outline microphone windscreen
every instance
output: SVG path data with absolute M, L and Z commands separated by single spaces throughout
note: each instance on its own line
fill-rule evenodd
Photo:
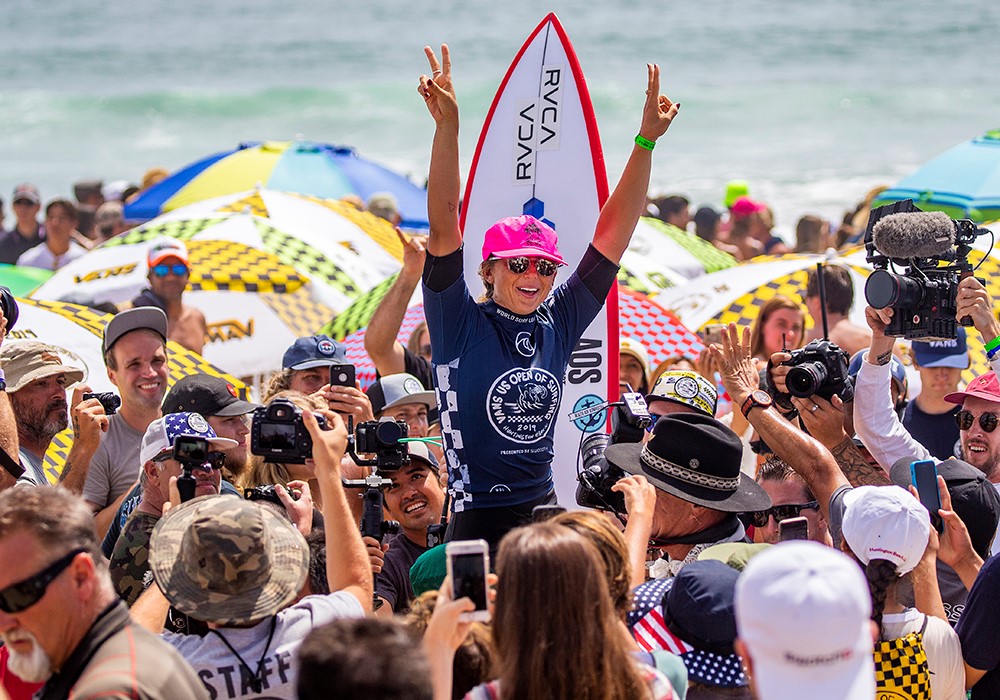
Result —
M 955 242 L 955 224 L 944 212 L 919 212 L 917 213 L 899 213 L 888 215 L 876 222 L 872 230 L 873 241 L 877 250 L 884 255 L 893 258 L 923 258 L 938 257 L 950 250 Z

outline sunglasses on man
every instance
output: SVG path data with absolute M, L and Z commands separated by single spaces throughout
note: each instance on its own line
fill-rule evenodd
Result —
M 206 453 L 206 458 L 204 463 L 200 465 L 194 465 L 194 468 L 200 468 L 204 469 L 207 467 L 211 470 L 218 470 L 222 469 L 226 461 L 226 456 L 223 452 L 214 451 Z M 168 451 L 160 454 L 152 459 L 153 462 L 163 462 L 170 459 L 174 456 L 172 451 Z
M 0 609 L 6 613 L 11 614 L 22 612 L 34 605 L 44 596 L 49 584 L 69 566 L 78 554 L 86 552 L 86 548 L 76 548 L 57 560 L 41 571 L 34 575 L 0 590 Z
M 792 518 L 799 517 L 801 510 L 818 510 L 818 501 L 813 500 L 809 502 L 801 504 L 789 504 L 773 506 L 767 510 L 755 512 L 748 514 L 750 522 L 753 526 L 762 528 L 767 526 L 770 517 L 773 516 L 776 523 Z
M 554 276 L 558 268 L 558 264 L 543 258 L 531 258 L 524 256 L 505 259 L 507 267 L 512 273 L 519 274 L 525 273 L 533 261 L 538 274 L 543 277 L 549 277 Z
M 173 265 L 161 264 L 153 267 L 152 270 L 155 276 L 162 278 L 172 274 L 178 277 L 188 275 L 189 269 L 185 264 L 175 264 Z
M 979 424 L 983 431 L 987 433 L 993 432 L 997 428 L 999 420 L 997 413 L 987 412 L 982 414 L 978 418 Z M 975 420 L 975 416 L 969 411 L 964 409 L 955 414 L 956 424 L 961 431 L 966 431 L 971 428 Z

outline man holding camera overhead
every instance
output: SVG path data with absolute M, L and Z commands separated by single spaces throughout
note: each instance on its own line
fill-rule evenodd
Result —
M 83 393 L 91 391 L 89 387 L 79 387 L 74 391 L 72 413 L 74 443 L 59 479 L 65 487 L 82 494 L 94 513 L 98 536 L 103 537 L 121 502 L 138 477 L 140 469 L 140 445 L 144 432 L 161 414 L 160 406 L 167 388 L 168 363 L 166 315 L 158 308 L 144 307 L 122 311 L 105 326 L 103 349 L 108 376 L 121 394 L 121 409 L 111 416 L 96 397 L 83 402 Z

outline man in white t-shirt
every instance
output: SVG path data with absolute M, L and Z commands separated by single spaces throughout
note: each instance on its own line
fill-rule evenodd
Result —
M 313 457 L 323 505 L 327 559 L 326 571 L 331 594 L 301 596 L 310 561 L 307 543 L 285 516 L 257 502 L 233 498 L 200 497 L 171 509 L 158 522 L 151 537 L 150 564 L 157 586 L 150 586 L 131 610 L 151 630 L 161 631 L 168 604 L 209 626 L 210 630 L 204 637 L 166 633 L 162 636 L 191 664 L 214 698 L 294 698 L 297 676 L 296 651 L 311 629 L 342 617 L 363 617 L 372 610 L 372 577 L 369 559 L 356 522 L 351 516 L 341 479 L 340 464 L 348 442 L 345 424 L 334 412 L 323 413 L 330 429 L 320 430 L 313 412 L 304 412 L 304 423 L 313 440 Z
M 42 242 L 23 253 L 17 260 L 17 265 L 28 266 L 50 270 L 57 270 L 86 253 L 87 249 L 72 239 L 78 222 L 78 212 L 74 204 L 67 199 L 53 199 L 45 208 L 45 224 L 46 236 Z

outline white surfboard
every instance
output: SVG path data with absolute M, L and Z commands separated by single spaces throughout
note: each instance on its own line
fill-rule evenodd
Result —
M 606 171 L 594 112 L 581 69 L 571 43 L 555 14 L 549 13 L 527 39 L 506 74 L 495 97 L 482 130 L 468 179 L 462 214 L 466 283 L 474 295 L 483 287 L 478 275 L 484 232 L 500 218 L 528 214 L 546 221 L 558 231 L 560 251 L 573 271 L 593 238 L 599 213 L 608 196 Z M 618 326 L 617 287 L 612 289 L 604 308 L 583 336 L 569 363 L 555 436 L 554 480 L 561 505 L 575 507 L 577 453 L 583 432 L 605 430 L 605 412 L 571 421 L 567 414 L 618 397 Z M 570 273 L 562 271 L 560 281 Z

